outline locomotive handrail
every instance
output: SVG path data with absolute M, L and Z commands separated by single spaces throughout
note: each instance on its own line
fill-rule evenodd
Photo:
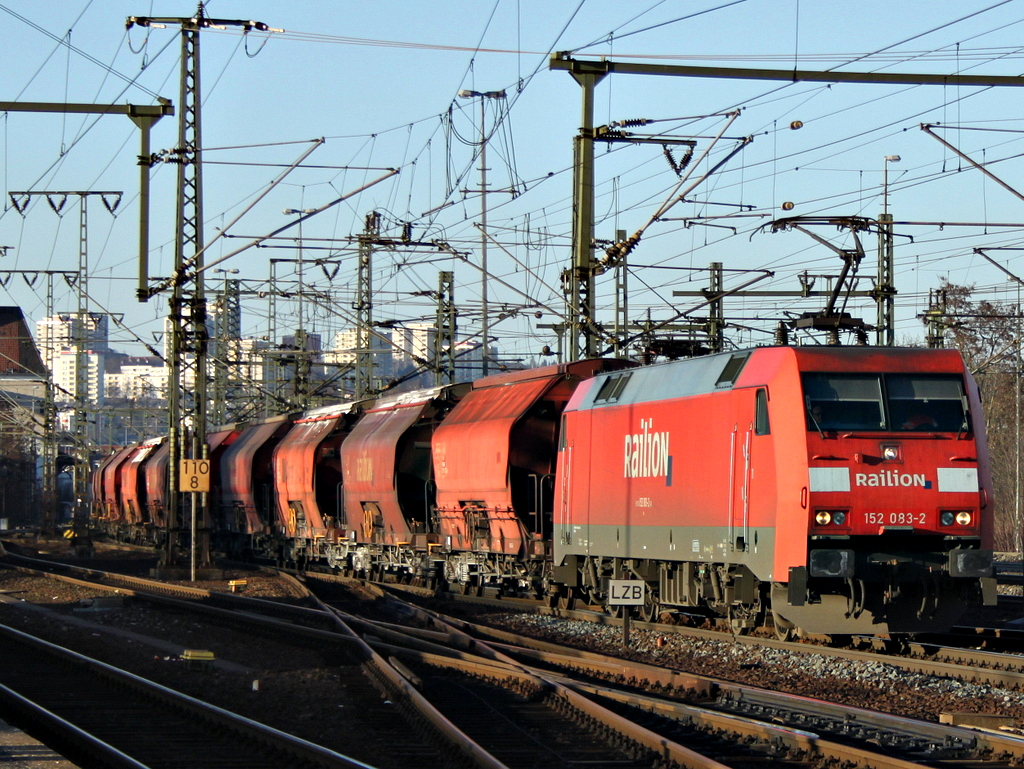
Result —
M 884 431 L 870 432 L 867 431 L 863 432 L 849 432 L 842 435 L 843 438 L 865 438 L 895 440 L 932 440 L 936 439 L 941 440 L 953 440 L 947 436 L 934 432 L 902 432 L 896 433 Z

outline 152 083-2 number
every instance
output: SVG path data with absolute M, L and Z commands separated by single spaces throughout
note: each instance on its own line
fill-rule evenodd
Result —
M 865 515 L 865 523 L 872 525 L 925 525 L 927 521 L 927 514 L 922 512 L 915 513 L 907 512 L 867 512 Z

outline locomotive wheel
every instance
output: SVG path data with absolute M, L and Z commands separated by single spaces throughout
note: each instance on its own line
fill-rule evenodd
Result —
M 798 630 L 795 625 L 784 618 L 774 610 L 772 610 L 772 616 L 776 637 L 780 640 L 788 642 L 796 640 L 798 634 Z
M 728 612 L 728 618 L 730 629 L 733 634 L 738 636 L 747 635 L 752 631 L 757 624 L 757 617 L 758 613 L 756 608 L 749 606 L 737 605 L 739 606 L 730 606 Z
M 625 612 L 631 607 L 627 607 L 619 605 L 614 606 L 606 604 L 605 603 L 604 610 L 608 615 L 617 619 L 622 619 Z
M 660 613 L 660 603 L 657 598 L 652 595 L 649 589 L 645 593 L 645 602 L 639 609 L 640 620 L 650 623 L 656 621 Z

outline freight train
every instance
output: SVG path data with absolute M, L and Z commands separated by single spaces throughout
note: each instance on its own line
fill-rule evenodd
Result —
M 573 362 L 314 410 L 216 430 L 207 437 L 214 485 L 208 496 L 208 527 L 218 550 L 291 564 L 319 564 L 359 575 L 546 597 L 553 606 L 608 605 L 610 580 L 642 580 L 647 588 L 638 614 L 718 617 L 738 632 L 772 624 L 782 638 L 798 634 L 903 634 L 948 629 L 968 607 L 996 602 L 991 553 L 994 506 L 979 392 L 957 351 L 823 346 L 758 348 L 646 366 L 610 359 Z M 169 535 L 167 443 L 156 439 L 112 453 L 93 474 L 94 524 L 117 539 L 158 542 Z

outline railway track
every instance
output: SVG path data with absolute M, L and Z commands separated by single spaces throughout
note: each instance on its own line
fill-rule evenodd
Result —
M 902 669 L 928 675 L 950 677 L 965 681 L 1024 690 L 1024 654 L 1018 653 L 1024 642 L 1024 633 L 1011 629 L 990 630 L 979 634 L 978 630 L 965 628 L 934 641 L 913 641 L 895 644 L 883 639 L 858 639 L 858 644 L 871 646 L 870 650 L 814 645 L 815 653 L 839 659 L 882 662 Z M 331 619 L 320 610 L 300 605 L 257 599 L 143 578 L 19 556 L 17 560 L 35 568 L 60 569 L 60 576 L 70 580 L 80 579 L 82 584 L 96 585 L 128 595 L 139 595 L 152 602 L 162 596 L 202 603 L 204 611 L 216 606 L 244 607 L 255 613 L 327 628 L 333 627 Z M 724 639 L 740 644 L 796 651 L 808 651 L 807 643 L 752 636 L 734 636 L 718 631 L 634 621 L 632 625 L 664 633 L 672 632 L 699 638 Z M 535 601 L 455 595 L 456 600 L 544 613 L 606 625 L 621 626 L 621 619 L 599 612 L 580 610 L 549 609 Z M 388 584 L 386 588 L 424 596 L 433 596 L 432 591 Z M 311 600 L 307 586 L 294 579 L 295 595 Z M 329 581 L 329 575 L 310 574 L 308 578 Z M 1005 651 L 991 649 L 998 642 Z M 980 639 L 989 640 L 978 648 Z
M 884 639 L 855 639 L 856 646 L 869 646 L 870 650 L 813 645 L 815 653 L 840 659 L 883 662 L 909 671 L 1014 689 L 1024 689 L 1024 656 L 1019 650 L 1024 647 L 1024 632 L 1012 629 L 984 629 L 963 628 L 936 639 L 893 643 Z M 217 606 L 243 607 L 255 613 L 332 629 L 332 619 L 319 610 L 307 606 L 257 599 L 155 580 L 38 559 L 16 557 L 30 568 L 45 568 L 50 575 L 101 587 L 155 602 L 161 596 L 199 602 L 205 611 Z M 467 595 L 452 595 L 458 601 L 530 611 L 620 627 L 622 620 L 597 611 L 550 609 L 535 601 Z M 696 638 L 725 639 L 740 644 L 806 652 L 809 645 L 799 641 L 786 641 L 758 636 L 737 636 L 712 630 L 634 621 L 633 626 L 663 633 L 678 633 Z M 279 573 L 293 580 L 295 593 L 300 599 L 312 600 L 306 585 L 284 572 Z M 388 589 L 431 597 L 434 591 L 406 586 L 383 585 Z M 308 578 L 329 581 L 330 575 L 308 574 Z
M 213 626 L 219 625 L 245 637 L 243 644 L 261 639 L 284 639 L 291 648 L 305 647 L 330 660 L 328 689 L 345 693 L 339 703 L 315 699 L 321 690 L 311 685 L 305 693 L 310 702 L 280 700 L 278 710 L 285 714 L 292 712 L 319 711 L 323 719 L 337 726 L 331 732 L 343 733 L 357 724 L 356 734 L 338 741 L 354 740 L 364 753 L 368 745 L 385 745 L 387 753 L 377 765 L 430 767 L 497 766 L 468 758 L 476 749 L 461 742 L 462 736 L 445 735 L 414 707 L 405 707 L 401 676 L 342 625 L 326 610 L 222 593 L 219 600 L 208 601 L 207 591 L 181 586 L 169 586 L 135 577 L 124 580 L 118 575 L 87 570 L 102 582 L 91 582 L 75 567 L 65 565 L 62 571 L 77 572 L 78 576 L 37 572 L 24 565 L 17 567 L 23 572 L 70 585 L 86 585 L 104 591 L 115 591 L 154 612 L 165 612 Z M 234 660 L 245 659 L 246 652 L 236 640 L 214 641 L 216 661 L 210 665 L 240 667 Z M 86 633 L 111 633 L 115 644 L 124 644 L 124 636 L 114 627 L 102 625 L 84 628 Z M 165 649 L 161 640 L 132 634 L 133 641 Z M 248 669 L 243 676 L 246 683 L 255 673 Z M 357 711 L 358 719 L 340 717 Z M 77 615 L 65 621 L 82 622 Z M 202 635 L 218 636 L 214 631 Z M 264 696 L 275 697 L 269 690 Z
M 928 763 L 972 767 L 983 761 L 994 766 L 1024 759 L 1021 740 L 1010 737 L 997 738 L 965 730 L 773 693 L 630 662 L 558 648 L 545 649 L 541 643 L 428 615 L 409 605 L 357 598 L 346 590 L 344 600 L 333 599 L 343 619 L 393 670 L 379 682 L 412 720 L 426 721 L 426 728 L 459 742 L 468 765 L 519 767 L 583 762 L 590 766 L 740 766 L 778 759 L 797 764 L 806 762 L 894 768 Z M 212 601 L 202 600 L 203 611 L 266 628 L 277 622 L 281 633 L 327 637 L 331 632 L 308 625 L 325 623 L 330 611 L 224 595 Z M 261 603 L 278 618 L 259 617 L 252 608 Z M 814 648 L 816 653 L 871 654 Z M 739 638 L 740 643 L 764 643 L 766 639 Z M 181 600 L 165 597 L 144 599 L 165 602 Z M 135 579 L 136 589 L 147 581 Z M 227 606 L 247 607 L 240 612 Z
M 372 674 L 389 699 L 422 732 L 431 732 L 449 745 L 444 761 L 405 760 L 404 765 L 478 766 L 496 769 L 583 762 L 596 769 L 618 767 L 688 766 L 697 769 L 723 769 L 680 746 L 666 744 L 654 734 L 634 734 L 635 726 L 585 702 L 580 696 L 568 692 L 556 693 L 554 686 L 535 677 L 496 667 L 492 661 L 457 660 L 416 656 L 409 666 L 397 661 L 394 647 L 383 643 L 381 651 L 391 659 L 373 666 Z M 287 634 L 322 646 L 339 642 L 339 635 L 288 620 L 248 612 L 253 601 L 238 601 L 235 610 L 226 607 L 238 597 L 224 596 L 224 606 L 203 606 L 177 598 L 147 595 L 139 589 L 143 580 L 133 579 L 135 598 L 182 611 L 197 605 L 206 617 L 218 616 L 230 623 L 242 622 L 253 632 Z M 403 739 L 396 733 L 391 752 L 403 749 Z M 362 643 L 350 636 L 340 641 L 344 645 Z M 291 615 L 295 610 L 265 602 Z M 62 575 L 56 579 L 76 582 L 80 579 Z M 306 609 L 299 613 L 305 621 L 313 611 Z M 481 707 L 493 716 L 481 720 Z M 382 643 L 369 638 L 375 649 Z M 374 660 L 382 658 L 373 650 Z
M 0 625 L 4 653 L 0 658 L 0 707 L 6 720 L 27 729 L 75 762 L 91 767 L 126 767 L 156 769 L 197 766 L 213 769 L 244 766 L 250 769 L 289 767 L 304 768 L 355 769 L 366 765 L 284 733 L 207 704 L 76 653 Z
M 891 768 L 927 765 L 971 769 L 982 763 L 991 767 L 1019 765 L 1024 758 L 1024 738 L 910 719 L 795 695 L 768 691 L 719 680 L 683 674 L 670 669 L 580 651 L 449 618 L 434 617 L 439 627 L 448 626 L 453 637 L 465 632 L 472 641 L 463 638 L 461 645 L 486 644 L 495 655 L 504 655 L 524 665 L 529 672 L 595 698 L 597 702 L 664 737 L 700 750 L 707 757 L 734 767 L 752 761 L 777 760 Z
M 760 647 L 797 652 L 813 652 L 827 657 L 868 662 L 879 662 L 926 675 L 950 677 L 963 681 L 1024 690 L 1024 654 L 1019 653 L 1024 646 L 1024 633 L 1010 629 L 991 630 L 966 628 L 933 641 L 873 639 L 853 639 L 852 645 L 848 647 L 809 643 L 805 641 L 788 641 L 761 636 L 735 635 L 722 631 L 633 620 L 630 626 L 663 634 L 677 634 L 694 638 L 723 641 L 751 647 Z M 606 626 L 622 627 L 622 619 L 599 611 L 550 608 L 535 601 L 452 594 L 452 600 L 477 605 L 527 611 Z M 431 591 L 404 585 L 381 584 L 382 588 L 399 594 L 428 598 L 433 595 Z M 1013 651 L 1001 651 L 989 648 L 982 642 L 984 638 L 1003 639 L 1002 648 Z

